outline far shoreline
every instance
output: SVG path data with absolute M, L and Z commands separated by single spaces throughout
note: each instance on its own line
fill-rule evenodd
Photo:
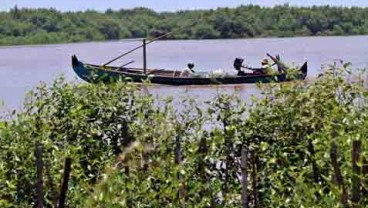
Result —
M 285 37 L 271 36 L 259 37 L 237 38 L 224 38 L 202 39 L 168 39 L 156 40 L 159 41 L 213 41 L 219 41 L 242 40 L 255 40 L 259 39 L 263 40 L 268 39 L 283 39 L 306 38 L 340 38 L 361 37 L 368 36 L 368 34 L 363 34 L 365 35 L 322 35 L 300 36 L 293 36 Z M 0 49 L 5 48 L 21 48 L 30 47 L 28 48 L 37 47 L 42 47 L 62 45 L 81 44 L 101 43 L 118 42 L 140 42 L 144 39 L 148 40 L 153 38 L 155 37 L 151 37 L 147 38 L 130 38 L 126 39 L 106 40 L 102 40 L 88 41 L 66 42 L 55 43 L 33 44 L 24 44 L 4 45 L 0 45 Z

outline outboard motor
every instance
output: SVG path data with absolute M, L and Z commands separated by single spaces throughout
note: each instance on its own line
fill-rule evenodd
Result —
M 193 69 L 195 65 L 193 64 L 195 63 L 188 63 L 187 66 L 189 70 L 193 73 L 194 73 L 194 70 Z
M 241 69 L 243 65 L 244 59 L 240 58 L 236 58 L 234 61 L 234 64 L 233 65 L 236 70 L 241 71 Z
M 193 69 L 195 65 L 193 64 L 195 63 L 188 63 L 187 66 L 189 69 Z

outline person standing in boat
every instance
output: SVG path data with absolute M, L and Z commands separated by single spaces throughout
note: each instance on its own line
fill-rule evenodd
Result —
M 269 56 L 274 62 L 273 66 L 274 65 L 277 65 L 278 72 L 281 74 L 286 74 L 286 70 L 287 68 L 285 64 L 281 61 L 279 53 L 278 55 L 277 53 L 276 57 L 274 57 L 268 53 L 267 52 L 267 56 Z
M 180 77 L 188 77 L 192 76 L 195 72 L 194 69 L 193 69 L 195 65 L 193 64 L 195 63 L 188 63 L 186 68 L 181 72 Z

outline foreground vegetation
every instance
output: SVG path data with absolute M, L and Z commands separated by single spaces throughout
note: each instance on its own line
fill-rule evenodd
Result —
M 325 6 L 321 7 L 302 8 L 286 6 L 278 6 L 270 8 L 249 5 L 232 9 L 224 8 L 213 10 L 181 11 L 174 13 L 158 13 L 145 8 L 139 8 L 128 10 L 123 9 L 116 11 L 110 9 L 103 13 L 94 11 L 78 12 L 68 12 L 62 13 L 53 9 L 20 9 L 16 7 L 9 12 L 0 12 L 0 45 L 32 44 L 108 40 L 113 40 L 127 38 L 141 38 L 151 36 L 157 36 L 169 32 L 175 32 L 168 38 L 175 39 L 199 39 L 264 37 L 275 36 L 280 37 L 326 35 L 359 35 L 368 34 L 368 8 L 354 8 L 332 7 Z
M 262 90 L 263 97 L 249 106 L 235 95 L 219 94 L 215 99 L 204 104 L 189 98 L 182 101 L 182 105 L 174 107 L 171 99 L 161 101 L 143 93 L 134 85 L 122 82 L 111 84 L 70 84 L 59 78 L 50 86 L 42 85 L 28 95 L 23 112 L 13 112 L 0 122 L 0 207 L 33 207 L 42 203 L 49 207 L 59 203 L 61 192 L 66 193 L 66 206 L 71 207 L 183 207 L 303 207 L 366 207 L 368 203 L 368 143 L 366 137 L 368 130 L 368 92 L 360 82 L 351 83 L 339 76 L 327 73 L 312 84 L 300 82 L 266 85 Z M 71 162 L 71 175 L 66 187 L 61 185 L 65 180 L 64 160 Z

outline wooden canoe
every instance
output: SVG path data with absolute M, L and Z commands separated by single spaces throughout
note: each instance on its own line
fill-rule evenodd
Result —
M 307 61 L 303 64 L 298 73 L 291 78 L 284 74 L 270 75 L 254 74 L 250 73 L 243 76 L 235 76 L 213 77 L 204 76 L 192 77 L 180 77 L 181 71 L 157 69 L 147 69 L 145 75 L 143 69 L 122 67 L 106 66 L 89 64 L 79 61 L 77 57 L 73 54 L 72 59 L 72 65 L 75 72 L 80 78 L 88 82 L 92 82 L 93 80 L 106 81 L 115 81 L 121 79 L 127 79 L 133 82 L 140 82 L 147 81 L 154 84 L 177 85 L 200 85 L 223 84 L 232 84 L 255 83 L 283 82 L 293 80 L 304 80 L 307 75 Z

